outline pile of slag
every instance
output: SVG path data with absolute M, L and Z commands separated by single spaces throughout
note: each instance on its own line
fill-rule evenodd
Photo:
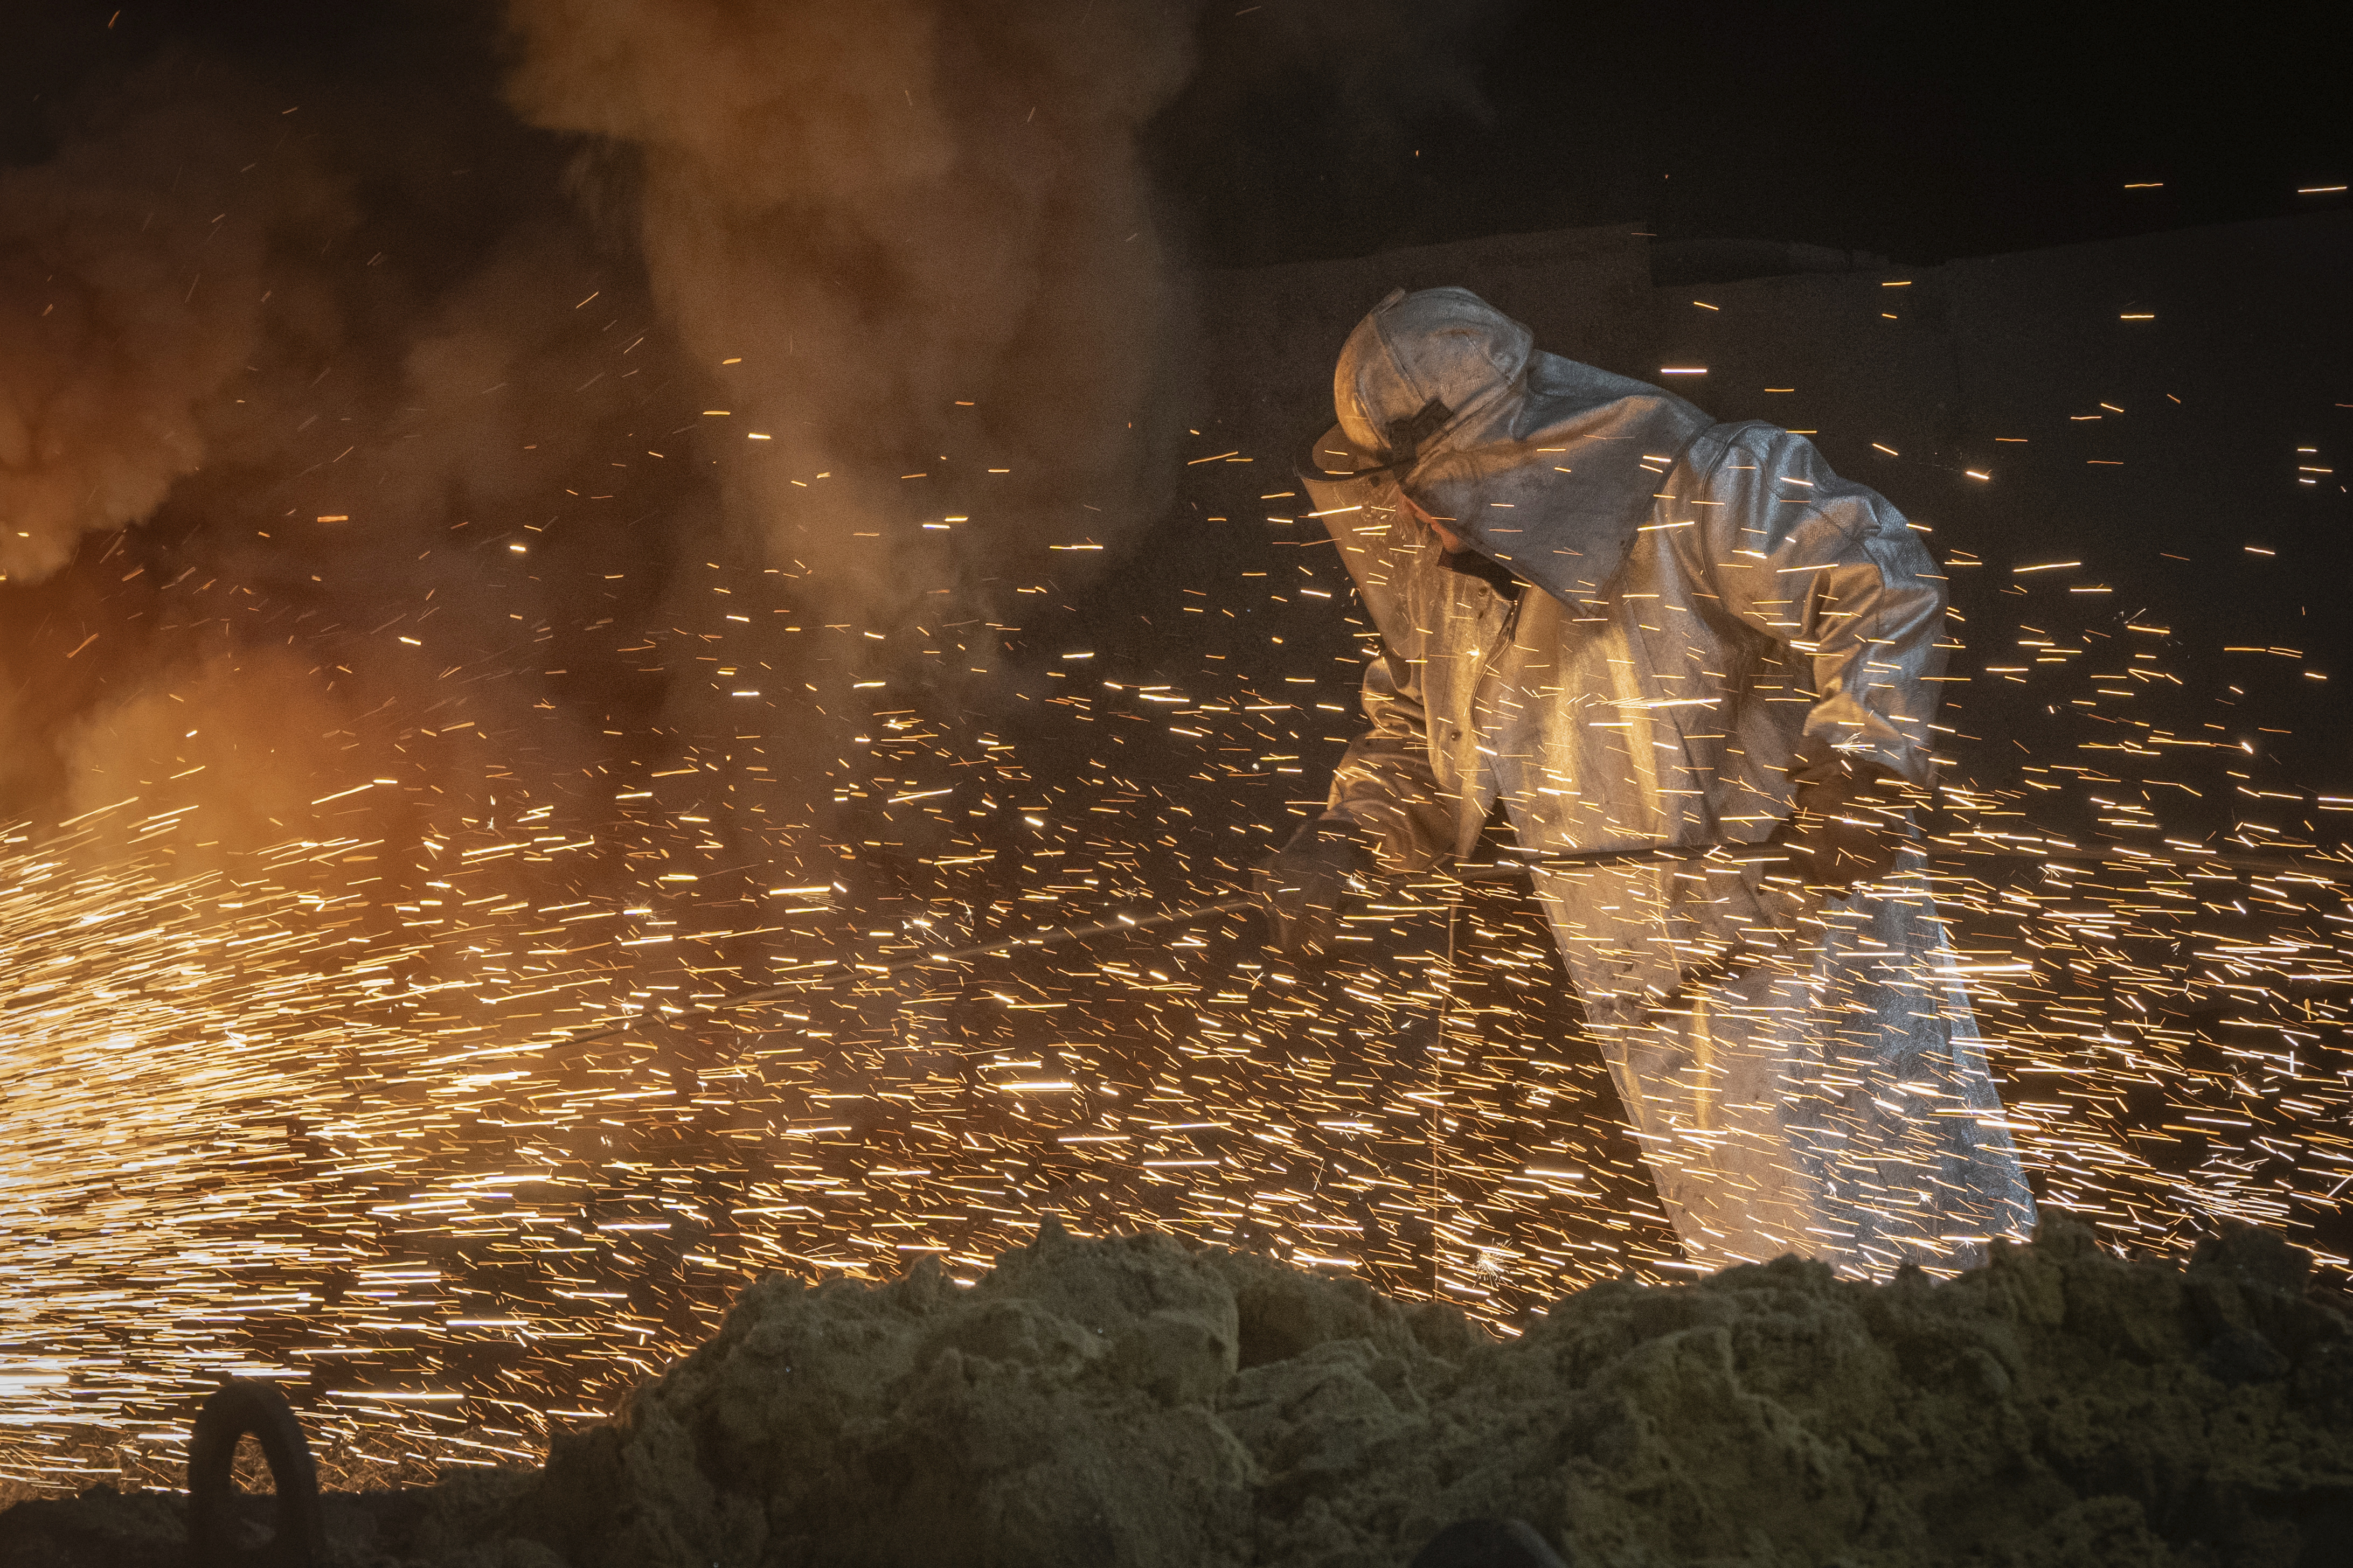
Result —
M 2189 1268 L 2113 1258 L 2064 1220 L 1957 1280 L 1852 1284 L 1794 1258 L 1670 1288 L 1607 1284 L 1562 1300 L 1516 1339 L 1494 1340 L 1444 1307 L 1398 1304 L 1353 1282 L 1152 1235 L 1079 1241 L 1050 1226 L 968 1289 L 927 1267 L 882 1288 L 770 1278 L 745 1290 L 717 1336 L 633 1396 L 617 1422 L 561 1439 L 543 1472 L 474 1479 L 467 1496 L 393 1495 L 330 1544 L 339 1565 L 427 1562 L 479 1568 L 1234 1567 L 1399 1568 L 1442 1526 L 1477 1515 L 1529 1521 L 1574 1568 L 1594 1565 L 2243 1565 L 2353 1563 L 2353 1330 L 2339 1298 L 2306 1289 L 2306 1258 L 2267 1233 L 2244 1229 L 2206 1243 Z M 164 1499 L 138 1499 L 152 1517 L 144 1544 L 164 1547 Z
M 561 1442 L 513 1522 L 584 1568 L 729 1565 L 1399 1565 L 1445 1524 L 1473 1515 L 1514 1515 L 1534 1523 L 1572 1564 L 2317 1563 L 2353 1542 L 2353 1323 L 2305 1289 L 2306 1257 L 2252 1229 L 2210 1242 L 2189 1268 L 2117 1259 L 2066 1221 L 1947 1284 L 1913 1274 L 1871 1288 L 1792 1258 L 1667 1289 L 1607 1284 L 1563 1300 L 1516 1340 L 1494 1341 L 1443 1307 L 1400 1305 L 1355 1283 L 1152 1236 L 1077 1241 L 1050 1227 L 967 1290 L 926 1268 L 884 1288 L 771 1279 L 748 1289 L 714 1340 L 636 1394 L 620 1422 Z

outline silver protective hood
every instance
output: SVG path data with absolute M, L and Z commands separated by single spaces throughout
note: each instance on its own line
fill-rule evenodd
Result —
M 1599 598 L 1620 569 L 1638 529 L 1648 520 L 1658 480 L 1710 419 L 1701 410 L 1660 388 L 1534 349 L 1532 332 L 1462 288 L 1392 292 L 1357 324 L 1343 347 L 1335 373 L 1335 426 L 1315 444 L 1301 476 L 1319 512 L 1373 503 L 1388 485 L 1400 489 L 1426 511 L 1449 522 L 1482 553 L 1566 605 Z

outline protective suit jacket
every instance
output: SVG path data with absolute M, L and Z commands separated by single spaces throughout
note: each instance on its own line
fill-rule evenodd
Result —
M 1469 852 L 1500 802 L 1521 849 L 1540 855 L 1690 845 L 1688 860 L 1538 873 L 1536 891 L 1688 1253 L 1711 1264 L 1804 1252 L 1865 1274 L 1907 1261 L 1968 1264 L 1988 1237 L 2028 1228 L 2032 1212 L 1917 852 L 1892 877 L 1828 903 L 1769 878 L 1766 858 L 1704 847 L 1764 842 L 1788 816 L 1795 781 L 1861 760 L 1927 785 L 1945 594 L 1931 555 L 1893 505 L 1832 472 L 1807 440 L 1762 423 L 1723 425 L 1662 390 L 1535 351 L 1526 330 L 1459 289 L 1386 300 L 1353 333 L 1335 381 L 1340 426 L 1320 440 L 1303 478 L 1382 638 L 1363 685 L 1368 731 L 1346 750 L 1327 811 L 1361 829 L 1393 869 L 1424 868 Z M 1455 559 L 1398 504 L 1402 491 L 1465 536 L 1493 566 Z

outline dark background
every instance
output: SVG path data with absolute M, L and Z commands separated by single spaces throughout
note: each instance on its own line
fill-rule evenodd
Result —
M 2348 182 L 2342 9 L 2286 4 L 2247 11 L 2191 5 L 1996 7 L 1966 5 L 1490 4 L 1411 7 L 1354 36 L 1269 58 L 1287 5 L 1219 6 L 1204 23 L 1205 66 L 1192 90 L 1162 124 L 1155 168 L 1198 227 L 1204 258 L 1229 267 L 1616 220 L 1642 220 L 1664 240 L 1722 237 L 1806 241 L 1916 263 L 2306 211 L 2343 195 L 2296 196 L 2295 188 Z M 1360 52 L 1386 41 L 1391 50 L 1372 65 Z
M 1638 220 L 1668 242 L 1722 238 L 1802 242 L 1918 263 L 2338 207 L 2344 195 L 2296 192 L 2348 181 L 2343 10 L 2323 5 L 1913 7 L 1852 4 L 1592 5 L 1506 0 L 1276 0 L 1247 6 L 1219 0 L 1199 20 L 1200 66 L 1191 87 L 1152 130 L 1145 158 L 1198 260 L 1219 268 L 1326 258 L 1507 232 Z M 530 175 L 533 141 L 497 107 L 498 7 L 438 0 L 352 0 L 328 6 L 278 0 L 178 0 L 117 6 L 107 0 L 11 0 L 0 9 L 0 159 L 22 163 L 48 153 L 48 110 L 90 80 L 169 44 L 196 45 L 261 68 L 340 75 L 412 98 L 416 133 L 441 134 L 461 115 L 474 141 L 512 137 L 510 174 Z

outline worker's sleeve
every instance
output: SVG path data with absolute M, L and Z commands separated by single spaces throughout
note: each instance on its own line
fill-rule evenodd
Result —
M 1940 644 L 1946 587 L 1920 536 L 1884 497 L 1835 475 L 1810 441 L 1768 426 L 1736 426 L 1721 443 L 1703 439 L 1692 456 L 1705 467 L 1689 480 L 1699 526 L 1690 531 L 1692 546 L 1708 558 L 1695 563 L 1733 615 L 1810 662 L 1812 696 L 1793 773 L 1801 779 L 1824 775 L 1843 759 L 1879 765 L 1925 788 L 1935 779 L 1928 723 L 1935 712 L 1945 655 Z
M 1438 783 L 1430 758 L 1425 712 L 1419 668 L 1385 646 L 1367 666 L 1361 700 L 1371 728 L 1350 743 L 1335 770 L 1325 819 L 1345 821 L 1365 835 L 1391 870 L 1428 869 L 1451 850 L 1455 814 Z

